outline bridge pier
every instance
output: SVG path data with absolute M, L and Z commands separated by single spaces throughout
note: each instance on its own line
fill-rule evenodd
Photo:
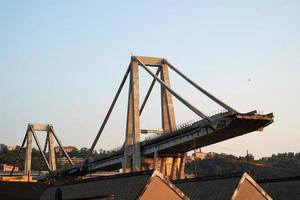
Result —
M 186 156 L 188 155 L 184 154 L 185 155 L 180 158 L 179 173 L 179 179 L 181 179 L 185 178 L 185 168 Z
M 144 159 L 143 163 L 142 164 L 142 170 L 150 170 L 154 169 L 159 171 L 170 179 L 173 180 L 184 178 L 185 173 L 184 175 L 185 159 L 186 155 L 185 154 L 181 154 L 169 156 L 159 155 L 158 153 L 154 153 L 153 157 L 148 158 Z
M 32 161 L 31 163 L 32 151 L 32 134 L 33 134 L 31 130 L 28 128 L 27 132 L 25 137 L 26 137 L 27 142 L 25 156 L 24 174 L 26 176 L 30 175 L 31 171 L 31 165 Z
M 157 75 L 160 73 L 160 80 L 165 84 L 161 86 L 161 115 L 163 134 L 168 134 L 176 129 L 176 125 L 173 101 L 173 97 L 166 87 L 171 88 L 169 73 L 169 66 L 164 59 L 132 56 L 129 68 L 130 79 L 129 86 L 128 99 L 125 146 L 123 162 L 122 164 L 123 172 L 139 171 L 145 169 L 157 169 L 170 178 L 175 179 L 182 177 L 181 172 L 184 172 L 184 164 L 181 163 L 185 160 L 176 155 L 173 157 L 160 157 L 157 151 L 154 153 L 153 158 L 141 158 L 140 141 L 140 115 L 147 100 L 148 96 L 147 95 L 140 109 L 139 96 L 139 67 L 141 59 L 147 66 L 154 66 L 159 68 Z M 149 87 L 151 92 L 153 85 Z
M 129 85 L 128 104 L 127 116 L 126 133 L 126 139 L 125 143 L 124 156 L 123 171 L 141 171 L 141 164 L 140 141 L 140 113 L 139 108 L 140 110 L 139 103 L 139 77 L 138 62 L 132 59 L 130 67 L 130 81 Z M 132 158 L 132 164 L 129 156 L 131 152 Z
M 166 168 L 166 160 L 163 156 L 160 160 L 161 160 L 160 166 L 160 170 L 159 171 L 163 174 L 165 174 Z
M 55 140 L 56 140 L 59 146 L 64 153 L 64 154 L 67 158 L 70 164 L 73 165 L 73 163 L 54 132 L 52 125 L 48 124 L 28 124 L 27 130 L 23 141 L 18 153 L 18 155 L 13 166 L 13 168 L 10 174 L 11 175 L 13 175 L 15 168 L 16 165 L 19 159 L 20 154 L 26 142 L 26 148 L 24 164 L 24 175 L 26 176 L 30 176 L 31 172 L 32 159 L 32 155 L 33 139 L 34 141 L 37 146 L 41 156 L 44 162 L 45 163 L 50 174 L 52 174 L 52 172 L 56 170 L 56 162 L 54 144 Z M 36 133 L 41 131 L 45 132 L 47 133 L 45 141 L 44 148 L 42 148 L 42 147 Z M 47 157 L 46 151 L 48 145 L 48 160 Z
M 47 133 L 48 140 L 49 146 L 48 144 L 49 160 L 49 165 L 51 170 L 54 171 L 56 170 L 56 160 L 55 156 L 54 143 L 54 134 L 50 128 L 48 128 Z

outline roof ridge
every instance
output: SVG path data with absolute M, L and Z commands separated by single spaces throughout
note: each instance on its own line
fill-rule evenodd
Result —
M 296 175 L 298 176 L 281 177 L 277 178 L 261 179 L 257 179 L 256 182 L 260 184 L 263 183 L 267 183 L 280 182 L 284 182 L 291 181 L 300 180 L 300 175 Z
M 239 178 L 243 176 L 244 172 L 237 172 L 239 173 L 235 173 L 220 175 L 204 176 L 200 177 L 190 178 L 175 180 L 174 182 L 176 183 L 185 182 L 189 182 L 202 181 L 219 180 L 234 178 Z
M 83 179 L 77 180 L 73 180 L 68 182 L 60 183 L 54 183 L 49 187 L 55 187 L 64 185 L 79 184 L 88 182 L 92 182 L 101 180 L 114 179 L 124 177 L 131 177 L 136 176 L 149 175 L 149 179 L 151 177 L 154 171 L 155 170 L 149 170 L 147 171 L 133 172 L 127 173 L 123 173 L 111 175 L 100 176 L 96 177 Z

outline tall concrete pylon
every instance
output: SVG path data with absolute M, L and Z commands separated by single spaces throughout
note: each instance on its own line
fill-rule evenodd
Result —
M 171 88 L 169 73 L 169 66 L 165 63 L 163 58 L 141 57 L 132 56 L 129 68 L 129 77 L 130 75 L 128 99 L 126 130 L 126 136 L 124 150 L 123 172 L 138 171 L 148 168 L 159 169 L 164 174 L 171 178 L 175 179 L 181 177 L 181 174 L 184 170 L 183 158 L 176 155 L 175 158 L 171 157 L 167 157 L 156 152 L 153 158 L 142 158 L 140 150 L 140 136 L 141 132 L 140 123 L 140 115 L 147 101 L 155 82 L 155 78 L 153 81 L 141 107 L 140 108 L 139 95 L 139 60 L 149 67 L 157 67 L 158 69 L 156 75 L 157 77 L 160 72 L 160 78 L 167 86 Z M 163 134 L 167 134 L 175 130 L 176 126 L 174 108 L 173 101 L 173 97 L 169 91 L 162 84 L 161 89 L 161 115 Z
M 129 85 L 128 104 L 127 113 L 126 136 L 125 142 L 124 159 L 124 171 L 141 171 L 141 165 L 140 142 L 140 113 L 139 108 L 140 110 L 139 101 L 139 77 L 138 62 L 132 59 L 130 67 L 130 80 Z M 132 161 L 129 156 L 129 153 L 131 153 Z
M 164 88 L 166 87 L 161 86 L 161 102 L 162 118 L 162 126 L 164 133 L 170 133 L 170 132 L 175 130 L 176 126 L 174 109 L 173 100 L 173 98 L 171 94 Z M 167 65 L 163 63 L 161 67 L 161 80 L 169 87 L 171 87 L 170 82 L 168 66 Z
M 18 153 L 18 157 L 20 156 L 20 153 L 26 143 L 24 170 L 24 175 L 29 176 L 30 176 L 31 172 L 32 158 L 33 138 L 45 163 L 50 174 L 54 171 L 56 170 L 56 162 L 54 145 L 55 139 L 67 158 L 70 164 L 73 165 L 72 161 L 63 147 L 61 143 L 57 137 L 51 124 L 28 124 L 27 130 L 23 141 L 20 149 Z M 36 134 L 36 132 L 41 132 L 41 131 L 47 133 L 45 142 L 44 146 L 43 150 Z M 15 162 L 14 166 L 11 172 L 11 176 L 13 174 L 15 167 L 18 158 L 17 158 Z M 48 145 L 48 160 L 46 153 L 47 147 Z
M 32 151 L 32 132 L 30 128 L 29 129 L 29 125 L 26 133 L 26 137 L 25 135 L 27 141 L 25 155 L 24 173 L 24 175 L 30 175 L 31 173 L 31 165 L 32 161 L 31 163 Z

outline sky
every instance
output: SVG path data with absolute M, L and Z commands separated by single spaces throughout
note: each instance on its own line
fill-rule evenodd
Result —
M 247 150 L 257 158 L 283 152 L 300 152 L 300 134 L 297 128 L 300 117 L 300 36 L 300 1 L 296 0 L 210 1 L 105 1 L 88 0 L 84 1 L 27 1 L 1 0 L 0 5 L 0 143 L 12 145 L 21 145 L 28 123 L 48 123 L 53 125 L 56 132 L 64 145 L 73 145 L 77 147 L 90 147 L 95 137 L 124 74 L 132 55 L 163 57 L 200 85 L 241 113 L 257 110 L 261 113 L 274 113 L 274 122 L 262 132 L 255 132 L 203 148 L 203 151 L 222 152 L 235 155 L 245 155 Z M 127 83 L 96 148 L 111 149 L 122 144 L 125 137 L 125 130 L 128 84 Z M 173 73 L 171 73 L 171 87 L 206 114 L 213 114 L 221 109 Z M 141 128 L 155 129 L 161 127 L 159 96 L 160 89 L 157 84 L 141 119 Z M 196 119 L 198 117 L 175 99 L 176 124 Z M 152 79 L 140 68 L 140 90 L 142 99 Z

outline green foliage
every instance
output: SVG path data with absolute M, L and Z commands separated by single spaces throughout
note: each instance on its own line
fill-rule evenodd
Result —
M 16 160 L 20 147 L 21 146 L 16 146 L 15 150 L 10 151 L 6 148 L 3 148 L 1 152 L 0 153 L 0 164 L 6 164 L 13 165 Z M 40 152 L 37 149 L 33 148 L 32 151 L 32 170 L 47 170 L 46 164 L 44 162 Z M 68 153 L 68 154 L 72 159 L 73 157 L 80 158 L 85 158 L 88 156 L 88 152 L 89 154 L 88 148 L 83 147 L 80 150 L 76 149 Z M 109 155 L 113 153 L 113 151 L 109 151 L 101 149 L 100 148 L 99 152 L 95 151 L 92 153 L 91 158 L 94 159 L 101 158 L 105 156 Z M 17 164 L 20 170 L 23 170 L 24 168 L 25 148 L 23 148 L 20 153 Z M 56 158 L 62 157 L 65 155 L 61 155 L 58 153 L 56 153 Z M 47 158 L 47 153 L 46 156 Z M 64 166 L 59 166 L 62 167 Z
M 211 176 L 228 174 L 241 173 L 246 172 L 250 173 L 252 177 L 259 179 L 272 178 L 284 177 L 291 176 L 300 175 L 300 153 L 281 153 L 283 154 L 272 155 L 272 157 L 264 158 L 257 160 L 254 159 L 253 155 L 248 155 L 248 157 L 236 157 L 232 155 L 220 154 L 211 154 L 207 156 L 205 160 L 196 160 L 186 164 L 185 172 L 191 174 L 195 174 L 198 176 Z
M 0 154 L 0 163 L 2 163 L 13 164 L 17 156 L 17 152 L 15 151 L 8 151 L 8 149 L 7 148 L 3 148 L 3 149 Z

